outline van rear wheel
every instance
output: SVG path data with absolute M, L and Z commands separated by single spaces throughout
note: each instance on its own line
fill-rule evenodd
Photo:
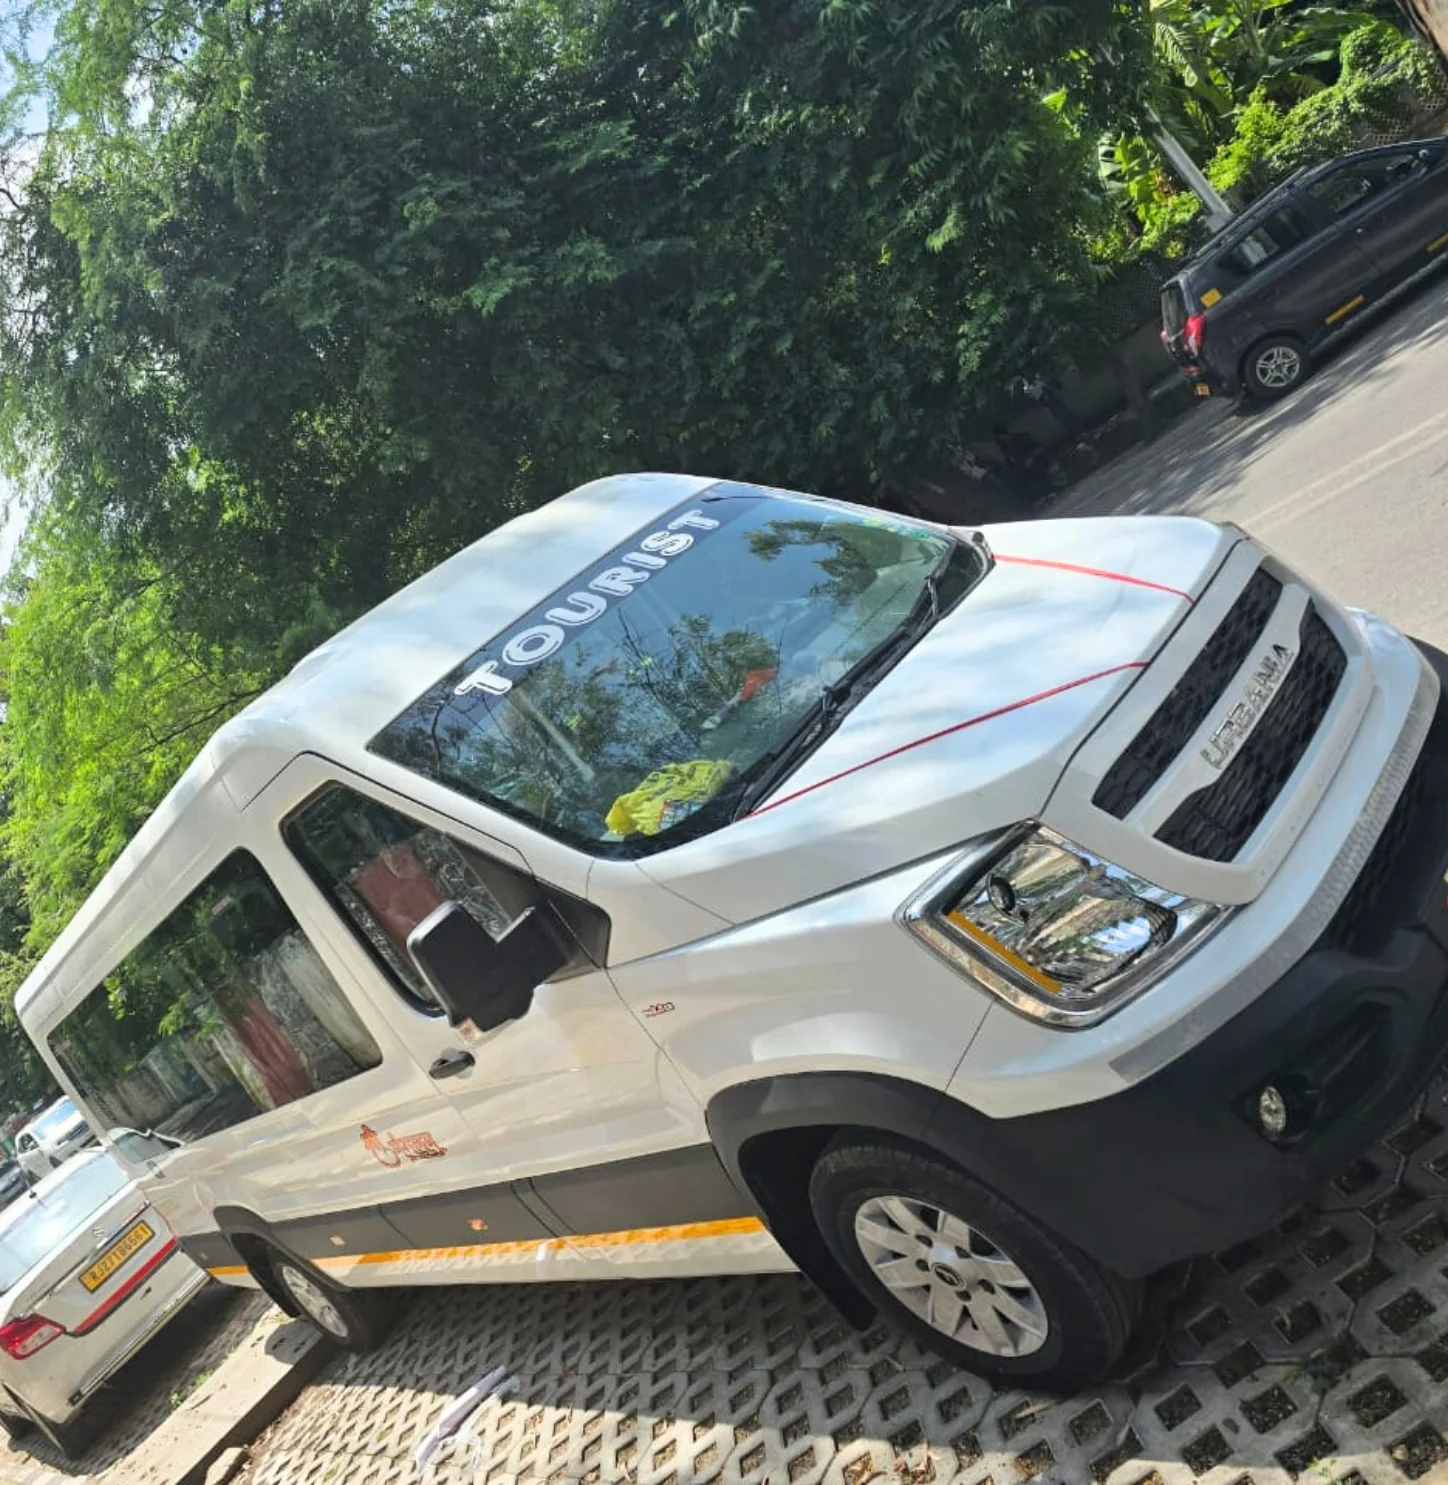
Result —
M 876 1308 L 945 1357 L 980 1375 L 1049 1388 L 1102 1380 L 1124 1350 L 1139 1309 L 1139 1288 L 1104 1271 L 1088 1257 L 962 1171 L 930 1155 L 885 1139 L 865 1141 L 854 1135 L 829 1147 L 816 1164 L 810 1184 L 810 1202 L 830 1251 Z
M 311 1267 L 289 1257 L 279 1256 L 271 1264 L 277 1281 L 305 1318 L 345 1350 L 363 1352 L 374 1349 L 388 1333 L 393 1305 L 389 1295 L 345 1290 L 326 1282 Z

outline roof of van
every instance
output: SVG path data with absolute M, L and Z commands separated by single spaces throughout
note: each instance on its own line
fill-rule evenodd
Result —
M 215 807 L 242 810 L 296 755 L 313 752 L 354 767 L 372 737 L 432 684 L 600 556 L 664 512 L 719 482 L 689 475 L 640 473 L 609 477 L 585 485 L 504 524 L 394 594 L 303 658 L 288 675 L 219 729 L 135 836 L 20 988 L 15 1007 L 22 1013 L 66 966 L 65 979 L 84 974 L 90 960 L 107 958 L 107 933 L 85 948 L 87 938 L 145 864 L 169 857 L 157 872 L 159 888 L 200 852 L 205 839 L 178 837 L 177 825 L 210 794 L 221 791 Z

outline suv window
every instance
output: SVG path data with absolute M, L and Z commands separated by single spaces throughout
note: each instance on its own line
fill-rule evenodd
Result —
M 1297 205 L 1286 205 L 1269 215 L 1235 242 L 1222 256 L 1220 262 L 1224 277 L 1235 281 L 1229 286 L 1234 287 L 1269 262 L 1297 246 L 1311 236 L 1314 230 L 1311 220 Z
M 404 997 L 430 1011 L 441 1010 L 405 947 L 411 931 L 445 901 L 457 902 L 496 940 L 539 895 L 535 880 L 438 831 L 342 785 L 332 785 L 302 807 L 286 824 L 283 835 L 317 884 L 325 892 Z M 570 968 L 592 967 L 581 950 Z
M 919 523 L 742 486 L 715 486 L 618 548 L 500 634 L 423 695 L 369 743 L 374 752 L 601 855 L 637 856 L 728 823 L 756 773 L 781 756 L 828 710 L 834 686 L 894 636 L 918 633 L 917 617 L 946 609 L 986 571 L 984 555 L 940 530 Z
M 1308 193 L 1334 216 L 1345 216 L 1372 197 L 1396 183 L 1419 164 L 1416 150 L 1351 162 L 1337 168 L 1308 187 Z
M 106 1125 L 154 1131 L 186 1141 L 214 1132 L 346 1080 L 381 1062 L 377 1045 L 255 858 L 237 851 L 146 938 L 50 1035 L 51 1049 Z

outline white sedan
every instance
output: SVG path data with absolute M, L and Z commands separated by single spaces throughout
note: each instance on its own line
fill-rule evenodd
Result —
M 96 1143 L 96 1137 L 85 1119 L 71 1099 L 63 1096 L 18 1133 L 16 1144 L 16 1159 L 31 1179 L 38 1180 L 82 1149 Z
M 176 1240 L 119 1163 L 101 1149 L 81 1152 L 0 1213 L 0 1418 L 12 1436 L 33 1425 L 71 1458 L 86 1444 L 86 1433 L 78 1416 L 86 1400 L 209 1280 L 178 1248 Z M 130 1139 L 144 1141 L 156 1137 L 131 1134 Z

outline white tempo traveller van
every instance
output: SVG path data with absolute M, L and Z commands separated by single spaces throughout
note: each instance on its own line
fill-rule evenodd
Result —
M 383 1290 L 411 1284 L 680 1276 L 799 1267 L 857 1322 L 880 1310 L 973 1370 L 1045 1386 L 1105 1373 L 1125 1344 L 1144 1275 L 1269 1227 L 1387 1129 L 1426 1084 L 1448 1039 L 1448 750 L 1438 696 L 1445 660 L 1372 616 L 1339 608 L 1239 530 L 1190 519 L 1053 520 L 958 531 L 801 495 L 691 477 L 643 475 L 601 480 L 498 529 L 353 624 L 218 732 L 22 988 L 20 1019 L 94 1129 L 135 1128 L 182 1142 L 135 1174 L 188 1253 L 221 1280 L 261 1288 L 351 1346 L 377 1339 Z

